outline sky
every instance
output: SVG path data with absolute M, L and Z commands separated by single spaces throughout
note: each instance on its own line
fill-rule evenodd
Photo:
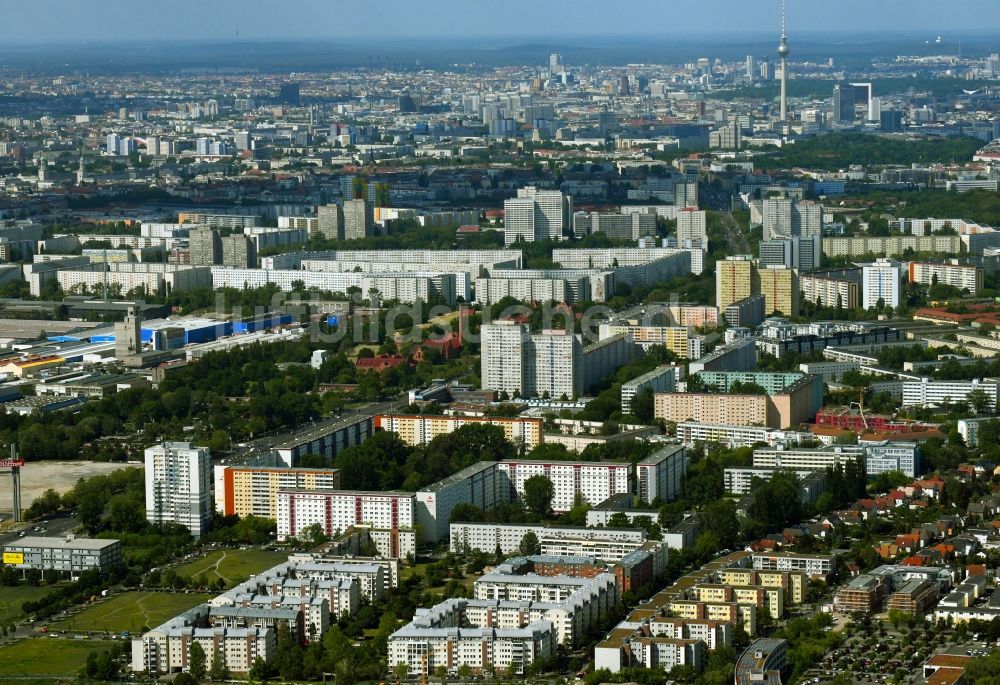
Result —
M 720 33 L 738 34 L 778 32 L 779 0 L 267 0 L 35 0 L 3 3 L 6 42 L 53 43 L 129 40 L 231 40 L 237 37 L 247 40 L 286 39 L 456 38 L 499 37 L 514 43 L 530 37 L 563 38 L 603 35 Z M 886 31 L 927 32 L 931 38 L 942 33 L 1000 28 L 1000 3 L 995 0 L 788 0 L 789 35 L 801 32 Z

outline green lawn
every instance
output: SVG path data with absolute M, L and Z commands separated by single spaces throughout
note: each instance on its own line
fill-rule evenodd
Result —
M 144 626 L 151 628 L 159 625 L 170 618 L 207 600 L 212 596 L 204 593 L 145 592 L 136 591 L 122 593 L 105 600 L 96 602 L 76 614 L 52 623 L 47 627 L 51 630 L 126 632 L 139 633 Z
M 271 552 L 254 549 L 242 550 L 227 549 L 210 551 L 206 556 L 186 563 L 174 569 L 179 576 L 189 577 L 204 576 L 207 582 L 214 582 L 221 577 L 230 586 L 247 579 L 253 575 L 287 560 L 288 553 Z
M 18 641 L 0 648 L 0 676 L 73 676 L 85 665 L 87 657 L 91 651 L 104 651 L 110 649 L 112 643 L 105 641 L 98 641 L 40 637 Z
M 21 605 L 28 601 L 36 601 L 56 589 L 51 587 L 13 586 L 0 588 L 0 623 L 6 626 L 22 617 Z

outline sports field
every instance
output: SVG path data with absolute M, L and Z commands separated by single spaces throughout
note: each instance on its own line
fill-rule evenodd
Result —
M 262 571 L 287 560 L 288 553 L 271 552 L 254 549 L 226 549 L 211 551 L 205 556 L 186 563 L 174 569 L 179 576 L 193 578 L 202 574 L 206 581 L 211 583 L 220 578 L 228 585 L 235 585 Z
M 125 632 L 138 633 L 145 626 L 149 628 L 157 626 L 176 615 L 209 599 L 211 595 L 200 593 L 189 593 L 136 591 L 122 593 L 94 603 L 71 616 L 49 624 L 49 630 L 110 632 L 117 633 Z
M 86 663 L 87 656 L 93 651 L 104 651 L 110 649 L 111 643 L 106 641 L 79 640 L 56 638 L 39 637 L 19 641 L 0 647 L 0 678 L 7 676 L 74 676 Z
M 50 587 L 14 586 L 0 589 L 0 624 L 7 626 L 23 616 L 21 606 L 24 602 L 37 600 L 53 591 L 56 588 Z

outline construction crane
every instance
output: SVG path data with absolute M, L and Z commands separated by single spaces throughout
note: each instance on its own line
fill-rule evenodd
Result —
M 856 406 L 858 407 L 859 411 L 865 430 L 868 430 L 869 427 L 866 419 L 864 413 L 863 403 L 864 399 L 864 387 L 859 388 L 859 402 L 851 402 L 849 405 L 849 410 L 852 409 Z

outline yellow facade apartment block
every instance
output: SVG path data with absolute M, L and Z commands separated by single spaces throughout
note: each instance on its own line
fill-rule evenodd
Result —
M 682 422 L 690 420 L 703 423 L 733 425 L 768 425 L 768 397 L 763 395 L 727 395 L 703 393 L 656 393 L 654 397 L 654 414 L 656 418 L 662 418 L 669 422 Z
M 608 333 L 612 335 L 631 334 L 635 343 L 641 345 L 662 345 L 682 359 L 689 357 L 689 329 L 685 326 L 647 326 L 611 325 L 607 327 Z
M 753 263 L 748 256 L 747 258 L 730 258 L 716 262 L 716 293 L 717 301 L 716 305 L 720 312 L 724 312 L 726 307 L 733 303 L 752 295 L 753 277 L 752 279 Z
M 692 600 L 680 600 L 669 603 L 668 608 L 671 616 L 689 619 L 704 619 L 734 623 L 742 625 L 747 634 L 752 637 L 756 636 L 757 607 L 751 604 L 741 605 L 734 602 L 717 602 L 711 603 Z
M 515 418 L 421 415 L 378 415 L 375 420 L 376 428 L 397 433 L 406 444 L 414 446 L 428 443 L 436 437 L 452 433 L 460 427 L 466 425 L 487 424 L 501 427 L 507 440 L 516 445 L 523 443 L 528 451 L 543 441 L 543 420 L 534 418 Z
M 787 316 L 797 316 L 799 309 L 800 290 L 798 274 L 796 270 L 787 268 L 768 268 L 755 269 L 754 281 L 756 286 L 754 290 L 765 297 L 765 315 L 770 315 L 777 312 Z
M 734 586 L 751 586 L 756 585 L 767 588 L 780 588 L 784 590 L 786 602 L 790 604 L 801 604 L 804 600 L 809 579 L 803 573 L 775 571 L 759 571 L 751 569 L 723 569 L 718 573 L 719 583 Z

